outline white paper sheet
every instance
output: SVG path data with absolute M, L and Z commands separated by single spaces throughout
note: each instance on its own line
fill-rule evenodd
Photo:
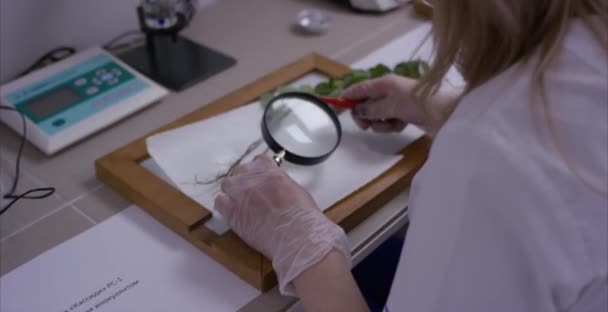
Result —
M 219 173 L 225 172 L 232 162 L 240 156 L 252 142 L 261 139 L 260 122 L 263 110 L 257 102 L 210 119 L 192 124 L 148 138 L 147 145 L 150 155 L 179 189 L 199 203 L 213 212 L 213 218 L 206 224 L 209 228 L 220 233 L 228 229 L 214 209 L 214 201 L 219 191 L 220 182 L 204 185 L 194 183 L 212 180 Z M 419 137 L 420 131 L 413 128 L 404 135 L 389 136 L 379 141 L 370 140 L 373 136 L 359 130 L 347 113 L 339 117 L 343 130 L 343 135 L 340 147 L 324 162 L 315 166 L 299 166 L 285 162 L 282 166 L 291 177 L 309 191 L 321 209 L 325 210 L 341 199 L 369 182 L 396 163 L 402 157 L 394 153 L 401 147 L 406 145 Z M 263 142 L 258 149 L 245 159 L 245 163 L 266 150 L 267 145 Z
M 132 206 L 82 234 L 65 242 L 31 261 L 8 273 L 0 278 L 0 312 L 44 311 L 73 312 L 132 312 L 136 311 L 157 312 L 175 311 L 186 312 L 212 311 L 217 312 L 237 310 L 259 295 L 258 291 L 161 224 L 138 207 Z

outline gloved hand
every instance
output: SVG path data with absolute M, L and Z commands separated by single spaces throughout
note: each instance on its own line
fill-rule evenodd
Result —
M 377 132 L 397 132 L 403 130 L 409 122 L 419 125 L 423 125 L 423 119 L 419 107 L 414 98 L 412 91 L 416 84 L 416 80 L 402 77 L 392 74 L 383 77 L 362 82 L 354 85 L 345 91 L 342 95 L 344 98 L 357 101 L 363 101 L 363 103 L 355 107 L 351 112 L 354 120 L 359 127 L 365 130 L 369 128 Z
M 260 156 L 250 163 L 239 166 L 233 170 L 231 176 L 224 178 L 221 187 L 222 193 L 215 199 L 215 207 L 225 218 L 234 231 L 249 245 L 259 251 L 271 260 L 278 278 L 281 294 L 295 295 L 291 281 L 307 268 L 321 260 L 334 248 L 342 253 L 350 264 L 350 251 L 347 238 L 343 230 L 324 215 L 310 195 L 294 181 L 268 156 Z

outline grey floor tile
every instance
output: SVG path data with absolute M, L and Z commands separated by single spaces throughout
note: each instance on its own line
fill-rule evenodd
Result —
M 91 152 L 97 152 L 97 154 L 78 153 L 81 143 L 67 149 L 51 156 L 44 155 L 41 151 L 28 142 L 25 146 L 22 157 L 22 168 L 27 171 L 35 175 L 39 180 L 56 187 L 61 196 L 66 200 L 71 200 L 92 189 L 93 189 L 102 183 L 94 177 L 94 161 L 102 151 L 91 149 Z M 20 137 L 15 133 L 0 123 L 0 147 L 6 155 L 10 155 L 10 159 L 14 159 L 14 155 L 17 153 Z
M 73 203 L 75 207 L 93 219 L 97 222 L 101 222 L 133 204 L 127 200 L 110 188 L 106 186 L 102 186 L 102 187 L 79 200 Z
M 23 231 L 1 242 L 0 243 L 0 275 L 3 275 L 50 249 L 71 238 L 91 227 L 92 223 L 69 207 L 57 212 L 44 219 Z
M 60 196 L 53 195 L 43 199 L 21 199 L 11 206 L 0 218 L 0 239 L 2 239 L 19 229 L 48 214 L 63 204 L 59 197 Z M 14 178 L 14 162 L 8 160 L 0 155 L 0 194 L 3 195 L 8 192 Z M 22 172 L 19 181 L 16 193 L 21 193 L 34 188 L 49 186 L 41 184 Z M 9 204 L 9 200 L 0 198 L 0 207 L 4 207 Z

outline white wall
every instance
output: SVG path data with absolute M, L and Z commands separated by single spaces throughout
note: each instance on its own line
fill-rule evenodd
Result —
M 96 45 L 101 45 L 116 36 L 126 31 L 138 28 L 136 9 L 139 0 L 0 0 L 0 84 L 10 80 L 44 53 L 60 45 L 72 46 L 81 49 Z M 214 0 L 199 0 L 199 9 L 211 4 Z
M 119 34 L 125 31 L 138 28 L 135 9 L 140 0 L 0 0 L 0 83 L 11 79 L 45 52 L 60 45 L 74 46 L 79 49 L 101 44 Z

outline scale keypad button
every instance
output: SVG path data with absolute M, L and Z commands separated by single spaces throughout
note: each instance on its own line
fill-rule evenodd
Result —
M 95 74 L 98 76 L 100 76 L 106 73 L 107 72 L 105 68 L 101 68 L 97 70 L 96 70 Z
M 111 73 L 106 73 L 100 76 L 101 80 L 106 81 L 108 81 L 114 78 L 114 75 Z
M 97 78 L 93 78 L 93 84 L 97 85 L 98 86 L 102 84 L 102 81 L 101 80 Z
M 65 124 L 65 119 L 61 118 L 58 119 L 53 121 L 52 124 L 55 127 L 59 127 Z
M 86 93 L 88 95 L 93 95 L 95 94 L 100 90 L 96 87 L 95 86 L 87 88 Z
M 110 85 L 114 85 L 118 83 L 120 81 L 116 78 L 114 78 L 108 81 L 109 86 Z
M 73 83 L 77 86 L 84 86 L 88 82 L 86 78 L 80 78 L 78 79 Z
M 122 71 L 121 70 L 117 68 L 114 68 L 113 67 L 112 72 L 115 76 L 119 76 L 122 75 Z

